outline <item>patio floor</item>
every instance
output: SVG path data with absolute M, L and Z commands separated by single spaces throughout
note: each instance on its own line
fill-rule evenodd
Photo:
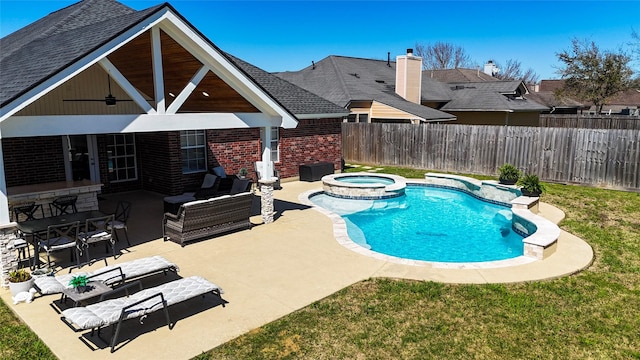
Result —
M 129 231 L 132 247 L 123 250 L 117 260 L 108 259 L 110 264 L 159 254 L 179 265 L 181 277 L 200 275 L 223 288 L 226 307 L 221 307 L 214 297 L 198 298 L 168 308 L 175 326 L 171 331 L 163 322 L 162 312 L 153 313 L 142 325 L 136 320 L 129 321 L 124 327 L 116 352 L 110 353 L 108 346 L 96 337 L 74 332 L 60 320 L 50 303 L 59 299 L 58 295 L 39 297 L 29 304 L 13 305 L 8 289 L 0 289 L 0 296 L 60 359 L 131 359 L 144 358 L 167 359 L 189 359 L 236 337 L 306 306 L 356 282 L 373 277 L 390 277 L 456 283 L 489 283 L 529 281 L 554 278 L 574 273 L 588 266 L 593 258 L 592 249 L 582 240 L 563 231 L 555 254 L 544 260 L 506 268 L 480 269 L 447 269 L 397 264 L 364 256 L 339 245 L 334 237 L 331 219 L 298 202 L 298 194 L 309 190 L 321 188 L 321 182 L 290 182 L 282 184 L 283 190 L 275 191 L 276 221 L 270 224 L 262 224 L 257 201 L 254 207 L 253 228 L 203 241 L 191 243 L 183 248 L 172 242 L 165 242 L 161 239 L 162 195 L 148 192 L 135 192 L 104 197 L 100 204 L 102 210 L 113 211 L 119 196 L 133 202 Z M 541 215 L 556 223 L 564 217 L 563 213 L 552 206 L 541 204 Z M 144 284 L 150 286 L 167 280 L 162 274 L 148 279 Z M 101 268 L 105 262 L 98 262 L 90 268 Z M 110 334 L 108 329 L 102 333 L 107 339 Z M 119 247 L 127 244 L 122 238 Z

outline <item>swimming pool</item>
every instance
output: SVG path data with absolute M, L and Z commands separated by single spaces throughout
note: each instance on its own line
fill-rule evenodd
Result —
M 371 200 L 358 200 L 337 198 L 320 193 L 308 198 L 311 202 L 341 216 L 345 222 L 349 238 L 356 244 L 372 251 L 398 258 L 424 261 L 457 263 L 494 261 L 515 258 L 523 255 L 523 237 L 514 231 L 512 225 L 512 213 L 509 207 L 481 200 L 461 191 L 414 184 L 407 185 L 404 196 L 389 199 Z

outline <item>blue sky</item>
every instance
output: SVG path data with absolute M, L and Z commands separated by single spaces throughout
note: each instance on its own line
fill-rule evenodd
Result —
M 389 51 L 392 57 L 404 54 L 407 48 L 413 48 L 416 43 L 427 44 L 439 41 L 461 46 L 479 66 L 491 59 L 501 64 L 510 58 L 520 61 L 524 69 L 532 68 L 544 79 L 558 78 L 556 72 L 559 65 L 556 53 L 569 48 L 573 38 L 593 40 L 603 50 L 617 50 L 631 42 L 631 31 L 640 32 L 640 1 L 508 1 L 502 0 L 482 1 L 250 1 L 173 0 L 169 2 L 192 24 L 220 48 L 267 71 L 299 70 L 330 55 L 337 55 L 386 60 Z M 42 1 L 23 1 L 0 0 L 0 33 L 2 37 L 54 11 L 77 2 L 56 0 Z M 139 10 L 156 5 L 163 1 L 121 0 L 123 4 Z

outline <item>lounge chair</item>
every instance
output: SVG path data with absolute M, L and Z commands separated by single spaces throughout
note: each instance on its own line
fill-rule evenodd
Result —
M 34 287 L 40 294 L 45 295 L 58 293 L 62 293 L 64 289 L 68 287 L 69 282 L 74 276 L 85 275 L 95 281 L 102 281 L 108 285 L 113 286 L 120 284 L 124 282 L 162 272 L 166 273 L 172 271 L 177 273 L 179 269 L 177 265 L 160 256 L 151 256 L 153 257 L 142 258 L 118 264 L 106 266 L 93 272 L 79 272 L 56 276 L 44 276 L 35 278 L 34 283 Z
M 105 300 L 83 307 L 76 307 L 67 309 L 62 312 L 62 320 L 76 332 L 91 329 L 91 336 L 97 329 L 100 336 L 100 329 L 112 325 L 112 337 L 110 342 L 111 352 L 114 352 L 122 324 L 125 320 L 143 317 L 160 309 L 164 311 L 169 330 L 173 328 L 168 311 L 169 306 L 209 293 L 221 298 L 222 290 L 218 286 L 199 276 L 180 279 L 151 288 L 139 291 L 131 296 Z M 222 302 L 223 308 L 226 303 Z

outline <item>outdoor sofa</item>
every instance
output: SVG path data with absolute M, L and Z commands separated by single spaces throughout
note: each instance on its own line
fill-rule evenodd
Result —
M 177 214 L 165 213 L 163 220 L 163 237 L 165 241 L 169 240 L 177 243 L 184 247 L 187 242 L 240 229 L 247 229 L 251 227 L 250 216 L 254 196 L 252 192 L 245 192 L 233 195 L 226 195 L 204 200 L 191 201 L 181 205 Z
M 110 342 L 111 352 L 114 352 L 123 322 L 128 319 L 141 318 L 141 320 L 149 314 L 161 309 L 163 310 L 169 330 L 173 328 L 168 311 L 169 306 L 209 293 L 219 297 L 224 308 L 225 302 L 221 297 L 222 289 L 216 285 L 199 276 L 186 277 L 151 288 L 142 290 L 132 295 L 113 299 L 103 300 L 85 307 L 74 307 L 62 311 L 62 320 L 76 332 L 91 329 L 91 336 L 97 329 L 99 337 L 101 328 L 113 325 L 112 332 L 112 337 Z M 102 296 L 109 297 L 110 293 Z M 120 291 L 117 289 L 112 292 Z

